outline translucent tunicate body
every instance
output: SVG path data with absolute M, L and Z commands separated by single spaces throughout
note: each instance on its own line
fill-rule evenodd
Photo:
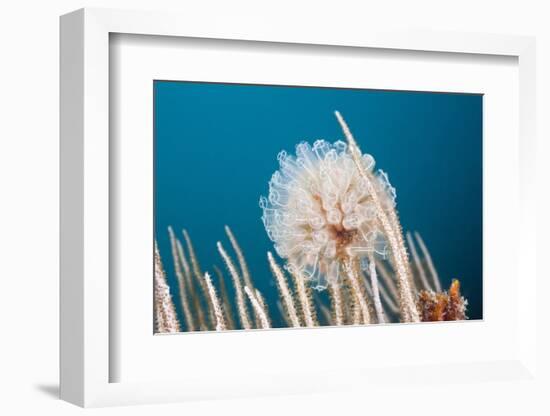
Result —
M 269 237 L 273 242 L 278 255 L 287 260 L 287 268 L 294 268 L 311 281 L 312 287 L 321 290 L 327 287 L 329 282 L 338 282 L 342 273 L 342 263 L 347 258 L 364 259 L 371 256 L 387 257 L 388 247 L 379 226 L 375 207 L 366 185 L 347 149 L 346 143 L 339 141 L 332 143 L 318 139 L 313 145 L 303 142 L 296 146 L 296 157 L 283 151 L 278 154 L 280 169 L 274 173 L 269 183 L 269 195 L 260 199 L 260 206 L 263 211 L 262 219 Z M 382 199 L 383 204 L 395 205 L 395 190 L 390 184 L 387 176 L 383 171 L 373 172 L 375 161 L 371 155 L 365 154 L 361 158 L 365 169 L 373 174 L 377 193 Z

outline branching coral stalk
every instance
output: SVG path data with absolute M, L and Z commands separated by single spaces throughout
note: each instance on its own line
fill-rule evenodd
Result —
M 372 291 L 373 302 L 378 321 L 378 323 L 385 323 L 386 321 L 382 305 L 380 298 L 378 282 L 375 263 L 372 257 L 369 262 L 369 273 Z
M 226 325 L 228 329 L 236 329 L 235 322 L 228 294 L 224 276 L 221 270 L 216 266 L 212 266 L 218 278 L 219 283 L 220 287 L 220 294 L 222 301 L 222 305 L 226 320 Z
M 348 258 L 343 261 L 343 267 L 347 277 L 349 279 L 354 296 L 355 300 L 358 304 L 361 312 L 363 323 L 368 324 L 372 322 L 371 318 L 368 304 L 367 299 L 361 287 L 358 275 L 352 259 Z
M 189 300 L 187 295 L 186 284 L 186 279 L 180 263 L 180 253 L 178 253 L 178 242 L 173 231 L 171 227 L 168 227 L 168 230 L 171 246 L 173 260 L 175 273 L 178 281 L 180 302 L 181 304 L 185 319 L 186 326 L 188 331 L 194 331 L 194 325 L 192 316 L 191 311 L 189 307 Z
M 194 273 L 199 276 L 202 277 L 202 272 L 200 268 L 200 265 L 197 258 L 192 241 L 186 229 L 182 229 L 182 233 L 186 242 L 188 252 L 190 257 L 191 263 L 192 268 Z
M 399 312 L 399 308 L 396 304 L 394 299 L 396 298 L 391 294 L 388 291 L 384 286 L 383 284 L 379 284 L 379 288 L 381 297 L 384 301 L 392 313 L 396 314 Z M 382 269 L 376 268 L 380 273 Z
M 406 237 L 411 253 L 415 266 L 418 271 L 419 278 L 421 283 L 424 290 L 433 290 L 429 283 L 427 279 L 425 271 L 417 252 L 416 247 L 412 238 L 410 232 L 406 232 Z
M 266 314 L 258 300 L 253 292 L 245 285 L 244 290 L 255 311 L 255 313 L 259 316 L 261 325 L 264 330 L 270 328 L 269 321 Z
M 395 233 L 400 251 L 400 254 L 405 265 L 406 265 L 405 269 L 408 276 L 409 284 L 410 284 L 408 292 L 411 296 L 414 302 L 415 295 L 417 291 L 414 282 L 414 278 L 412 270 L 410 264 L 408 254 L 404 240 L 403 235 L 403 231 L 400 223 L 395 209 L 393 206 L 389 206 L 387 210 L 391 226 Z M 410 310 L 411 314 L 411 318 L 414 318 L 414 314 L 418 315 L 418 320 L 420 320 L 420 316 L 418 314 L 416 309 L 413 308 Z
M 343 312 L 343 319 L 344 325 L 348 324 L 353 323 L 353 315 L 355 311 L 354 306 L 357 304 L 351 283 L 343 270 L 343 274 L 341 280 L 341 288 Z
M 182 245 L 179 239 L 176 238 L 176 246 L 178 255 L 182 268 L 185 279 L 186 286 L 187 290 L 188 297 L 194 297 L 194 288 L 192 278 L 192 273 L 186 256 Z
M 264 313 L 270 326 L 271 326 L 271 319 L 270 319 L 267 306 L 263 297 L 258 289 L 251 289 L 251 291 L 255 297 L 259 304 L 261 309 Z M 254 315 L 254 328 L 263 328 L 264 326 L 262 322 L 262 316 L 258 313 L 258 309 L 252 306 L 252 310 Z
M 332 308 L 334 312 L 334 318 L 336 326 L 340 326 L 344 324 L 344 314 L 342 302 L 342 295 L 340 286 L 338 282 L 334 281 L 330 282 L 329 281 L 330 299 L 331 297 Z
M 226 330 L 226 326 L 224 317 L 222 309 L 213 284 L 212 283 L 209 273 L 205 273 L 204 277 L 212 305 L 213 305 L 214 313 L 216 320 L 216 331 L 222 331 Z
M 336 324 L 335 323 L 332 316 L 331 310 L 325 305 L 321 304 L 320 307 L 321 313 L 324 318 L 329 326 L 333 326 Z
M 225 225 L 225 231 L 229 239 L 231 244 L 234 251 L 237 256 L 237 258 L 241 272 L 241 275 L 244 281 L 244 284 L 250 288 L 254 288 L 251 278 L 247 263 L 241 248 L 238 242 L 229 226 Z M 255 326 L 257 327 L 261 326 L 260 318 L 255 314 Z
M 338 111 L 335 114 L 341 126 L 348 143 L 350 153 L 359 172 L 365 181 L 365 183 L 375 205 L 377 218 L 381 225 L 388 240 L 399 281 L 399 295 L 402 312 L 405 321 L 419 322 L 419 317 L 414 300 L 409 282 L 409 278 L 412 274 L 409 268 L 407 254 L 398 224 L 397 216 L 392 209 L 384 209 L 376 188 L 373 183 L 374 178 L 364 167 L 361 158 L 362 154 L 346 123 Z
M 418 232 L 414 232 L 415 237 L 422 252 L 427 264 L 434 283 L 436 293 L 437 292 L 441 292 L 442 289 L 439 277 L 436 269 L 434 265 L 430 254 L 421 236 Z
M 237 307 L 241 324 L 244 329 L 251 329 L 250 318 L 249 318 L 244 296 L 242 285 L 239 275 L 235 266 L 232 260 L 227 253 L 220 242 L 217 242 L 217 248 L 232 278 L 235 288 Z
M 354 293 L 356 292 L 353 292 L 353 304 L 352 308 L 353 312 L 353 317 L 352 324 L 355 325 L 360 325 L 364 323 L 363 320 L 363 315 L 361 309 L 360 303 L 359 296 Z
M 312 307 L 311 300 L 306 287 L 305 282 L 305 278 L 297 268 L 293 267 L 289 267 L 289 272 L 293 278 L 296 289 L 300 303 L 304 321 L 306 327 L 315 327 L 315 316 Z
M 257 289 L 255 289 L 255 293 L 256 299 L 257 299 L 260 306 L 264 312 L 268 322 L 269 326 L 271 326 L 271 321 L 269 313 L 269 310 L 264 298 L 260 291 Z
M 375 259 L 376 268 L 379 273 L 378 274 L 384 284 L 387 288 L 389 295 L 393 301 L 398 299 L 398 290 L 396 285 L 394 281 L 394 277 L 390 273 L 384 264 L 384 263 Z
M 293 327 L 301 327 L 300 323 L 294 302 L 293 298 L 287 283 L 286 279 L 282 270 L 278 265 L 270 251 L 267 254 L 269 264 L 272 272 L 276 279 L 278 287 L 285 305 L 286 310 L 290 321 Z
M 287 312 L 286 312 L 284 307 L 283 306 L 281 301 L 279 299 L 277 302 L 277 308 L 287 327 L 292 327 L 293 325 L 293 323 L 291 322 Z
M 200 299 L 195 288 L 195 283 L 193 278 L 193 274 L 191 270 L 184 250 L 180 240 L 176 238 L 176 245 L 179 258 L 184 273 L 186 289 L 186 294 L 188 298 L 188 304 L 193 306 L 191 313 L 194 329 L 204 329 L 205 326 Z
M 154 254 L 154 304 L 156 327 L 157 332 L 166 332 L 171 333 L 180 331 L 180 326 L 177 317 L 175 309 L 167 282 L 166 277 L 156 242 L 155 241 Z
M 365 273 L 364 272 L 361 276 L 367 293 L 369 297 L 373 298 L 373 294 L 372 289 L 370 285 L 370 281 L 369 276 Z M 385 317 L 389 316 L 388 315 L 385 307 L 382 303 L 382 311 Z M 396 314 L 400 311 L 397 307 L 394 311 L 391 312 Z M 383 295 L 382 298 L 383 300 Z
M 251 280 L 250 274 L 247 263 L 244 256 L 239 244 L 231 230 L 229 226 L 225 225 L 225 231 L 228 237 L 237 257 L 241 271 L 242 276 L 245 284 L 251 288 L 254 287 Z
M 210 321 L 214 322 L 215 317 L 213 315 L 212 307 L 208 292 L 196 254 L 190 237 L 186 229 L 182 230 L 191 262 L 193 273 L 196 282 L 198 282 L 207 305 L 207 311 Z M 196 295 L 197 303 L 197 312 L 199 323 L 201 330 L 208 330 L 208 324 L 202 308 L 200 305 L 199 297 Z
M 359 294 L 356 289 L 358 287 L 354 287 L 346 270 L 343 265 L 342 267 L 344 274 L 342 280 L 341 291 L 343 295 L 344 313 L 344 318 L 343 320 L 345 324 L 359 325 L 364 323 L 363 320 L 363 316 L 360 304 Z

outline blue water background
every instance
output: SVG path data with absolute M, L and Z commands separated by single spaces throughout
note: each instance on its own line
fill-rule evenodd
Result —
M 378 167 L 386 171 L 397 192 L 397 207 L 404 230 L 417 230 L 425 240 L 444 286 L 449 287 L 452 278 L 460 278 L 463 294 L 469 300 L 468 315 L 471 319 L 482 319 L 482 95 L 465 94 L 296 87 L 154 81 L 155 131 L 155 233 L 178 311 L 181 315 L 167 229 L 170 224 L 181 238 L 181 228 L 186 228 L 192 237 L 202 268 L 212 272 L 212 264 L 225 269 L 216 249 L 216 241 L 222 241 L 227 250 L 231 248 L 224 232 L 225 223 L 231 227 L 244 251 L 254 282 L 266 298 L 275 326 L 283 326 L 276 307 L 277 291 L 266 260 L 266 252 L 274 249 L 262 224 L 258 198 L 268 193 L 268 180 L 278 167 L 277 155 L 283 148 L 291 154 L 299 141 L 344 140 L 333 112 L 338 109 L 347 121 L 362 150 L 373 155 Z

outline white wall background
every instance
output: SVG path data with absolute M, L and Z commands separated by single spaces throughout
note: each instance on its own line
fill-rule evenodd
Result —
M 283 28 L 285 19 L 302 20 L 305 31 L 311 19 L 325 20 L 327 27 L 381 25 L 449 30 L 536 35 L 538 39 L 538 104 L 539 162 L 538 187 L 542 196 L 539 205 L 539 265 L 541 274 L 549 248 L 545 238 L 549 233 L 548 220 L 542 215 L 550 212 L 548 202 L 548 165 L 550 122 L 550 39 L 548 2 L 543 0 L 463 0 L 455 2 L 440 0 L 391 1 L 303 0 L 254 1 L 238 0 L 215 1 L 161 0 L 89 0 L 85 2 L 65 0 L 13 0 L 3 2 L 0 15 L 0 180 L 2 195 L 0 206 L 1 277 L 0 294 L 0 415 L 33 414 L 76 414 L 83 410 L 57 400 L 58 354 L 58 47 L 58 16 L 84 6 L 148 9 L 177 10 L 193 14 L 207 22 L 210 13 L 225 14 L 229 20 L 233 14 L 261 15 L 280 21 Z M 372 397 L 367 390 L 360 397 L 342 393 L 329 396 L 287 397 L 247 400 L 92 410 L 101 415 L 165 413 L 169 415 L 234 414 L 391 414 L 396 402 L 407 403 L 410 414 L 530 414 L 550 414 L 549 405 L 545 397 L 550 391 L 550 384 L 534 389 L 528 384 L 487 383 L 481 386 L 458 384 L 451 390 L 433 384 L 429 390 L 412 388 L 407 397 L 395 397 L 389 388 L 386 395 Z M 549 344 L 546 299 L 550 289 L 546 280 L 539 289 L 540 366 L 548 382 Z

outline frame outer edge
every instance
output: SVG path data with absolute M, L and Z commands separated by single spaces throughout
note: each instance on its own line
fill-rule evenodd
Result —
M 521 175 L 519 179 L 520 211 L 519 235 L 520 241 L 519 259 L 517 272 L 522 282 L 518 288 L 520 302 L 518 306 L 519 321 L 518 326 L 520 337 L 519 353 L 522 363 L 533 377 L 537 377 L 537 328 L 539 316 L 537 312 L 537 304 L 542 304 L 542 298 L 536 299 L 540 294 L 537 288 L 540 284 L 537 280 L 537 252 L 536 248 L 537 232 L 537 192 L 539 188 L 536 162 L 537 144 L 537 99 L 536 78 L 537 74 L 536 55 L 537 44 L 535 38 L 531 37 L 526 40 L 523 48 L 519 55 L 519 136 L 524 145 L 518 149 L 519 161 L 521 168 Z
M 109 97 L 108 40 L 110 32 L 133 33 L 156 35 L 204 37 L 204 29 L 194 18 L 182 21 L 182 15 L 91 8 L 78 10 L 61 17 L 60 22 L 60 304 L 60 395 L 62 399 L 80 406 L 98 406 L 178 400 L 173 392 L 136 386 L 127 386 L 109 383 L 109 348 L 107 340 L 109 335 L 108 254 L 109 237 L 104 225 L 109 223 L 108 194 L 109 185 L 108 126 Z M 533 146 L 535 137 L 535 43 L 533 38 L 500 35 L 422 32 L 410 35 L 414 40 L 405 42 L 406 49 L 442 52 L 478 53 L 519 56 L 520 62 L 521 138 Z M 345 45 L 350 46 L 397 49 L 403 48 L 406 33 L 382 33 L 378 36 L 370 35 L 359 42 L 354 34 L 330 35 L 331 43 L 323 32 L 297 37 L 295 29 L 288 34 L 275 36 L 272 28 L 243 28 L 236 33 L 225 22 L 213 33 L 207 31 L 208 37 L 296 43 Z M 529 200 L 522 202 L 520 239 L 524 243 L 536 234 L 536 221 L 531 210 L 536 189 L 534 181 L 526 184 L 529 174 L 521 178 L 521 195 Z M 522 310 L 520 332 L 530 340 L 519 345 L 519 359 L 531 372 L 537 363 L 530 358 L 536 346 L 536 324 L 533 319 L 526 328 L 524 318 L 533 311 L 535 294 L 529 293 L 530 306 Z M 527 284 L 519 288 L 523 299 L 537 279 L 535 266 L 529 268 Z M 520 164 L 529 164 L 529 172 L 533 172 L 535 149 L 531 147 L 520 155 Z M 537 257 L 525 250 L 521 253 L 520 264 L 524 267 Z M 525 123 L 524 115 L 533 110 Z M 246 37 L 242 33 L 254 33 Z M 136 401 L 135 394 L 142 398 Z
M 109 221 L 109 84 L 109 28 L 102 15 L 93 10 L 83 9 L 83 30 L 84 38 L 82 55 L 84 63 L 83 94 L 83 192 L 83 292 L 84 326 L 83 330 L 84 354 L 84 388 L 83 407 L 99 406 L 104 400 L 105 393 L 112 387 L 109 381 L 109 327 Z
M 84 163 L 84 16 L 83 9 L 60 17 L 60 219 L 60 378 L 60 398 L 77 405 L 84 406 L 84 240 L 84 197 L 83 193 Z

